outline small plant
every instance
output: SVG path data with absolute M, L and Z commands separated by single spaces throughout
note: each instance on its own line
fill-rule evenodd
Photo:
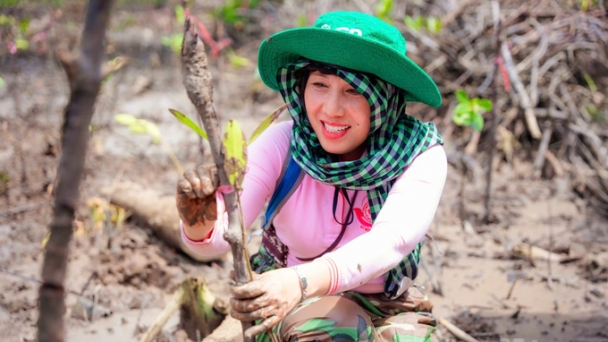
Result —
M 234 68 L 237 68 L 246 66 L 251 65 L 251 61 L 248 59 L 244 57 L 238 55 L 231 49 L 227 49 L 227 56 L 231 64 Z
M 216 7 L 212 12 L 213 16 L 221 20 L 238 29 L 242 29 L 245 24 L 245 20 L 242 12 L 248 9 L 256 9 L 259 5 L 259 0 L 228 0 L 225 6 Z
M 175 53 L 180 54 L 182 45 L 183 35 L 181 34 L 176 34 L 178 33 L 163 37 L 162 36 L 161 41 L 163 45 L 168 47 Z
M 390 15 L 393 5 L 393 0 L 381 0 L 376 6 L 375 11 L 376 9 L 376 16 L 386 22 L 392 24 L 392 18 L 391 20 Z
M 183 167 L 178 160 L 170 146 L 164 142 L 160 131 L 157 125 L 144 119 L 139 119 L 129 114 L 124 113 L 115 115 L 115 120 L 119 123 L 129 127 L 130 131 L 135 134 L 146 134 L 151 136 L 153 143 L 159 143 L 163 145 L 177 170 L 180 175 L 184 173 Z
M 18 51 L 27 50 L 29 46 L 29 42 L 24 38 L 28 28 L 30 20 L 29 18 L 18 20 L 12 16 L 0 15 L 0 26 L 9 26 L 10 28 L 9 34 L 6 38 L 7 43 L 6 44 L 11 54 L 17 53 Z
M 458 104 L 454 109 L 454 113 L 452 118 L 453 122 L 459 126 L 467 126 L 471 127 L 476 131 L 482 131 L 484 124 L 483 113 L 491 111 L 493 105 L 490 100 L 482 98 L 476 98 L 470 99 L 466 92 L 463 90 L 459 90 L 455 93 Z
M 404 22 L 408 28 L 414 31 L 426 30 L 433 34 L 436 34 L 440 32 L 442 28 L 441 19 L 434 17 L 425 17 L 418 15 L 413 17 L 409 16 L 404 16 Z

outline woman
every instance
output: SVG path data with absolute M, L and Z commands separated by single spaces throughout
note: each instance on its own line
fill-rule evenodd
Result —
M 253 282 L 232 288 L 231 315 L 238 319 L 257 323 L 245 333 L 260 340 L 303 341 L 428 341 L 435 325 L 429 300 L 411 281 L 416 277 L 421 243 L 435 214 L 446 177 L 447 164 L 441 138 L 433 124 L 425 124 L 405 114 L 406 101 L 419 101 L 435 107 L 441 105 L 441 96 L 434 82 L 426 73 L 405 56 L 405 40 L 396 28 L 372 16 L 354 12 L 331 12 L 322 15 L 312 27 L 292 29 L 273 34 L 260 45 L 258 66 L 262 80 L 271 88 L 281 92 L 293 121 L 276 124 L 265 131 L 249 148 L 248 167 L 241 196 L 245 223 L 249 228 L 270 198 L 260 253 L 252 258 L 252 265 L 259 274 Z M 227 224 L 221 197 L 216 194 L 216 177 L 211 167 L 202 167 L 194 171 L 187 171 L 178 184 L 176 199 L 182 222 L 182 238 L 194 252 L 211 255 L 225 252 L 230 248 L 221 236 Z M 283 181 L 294 171 L 297 176 L 287 184 Z

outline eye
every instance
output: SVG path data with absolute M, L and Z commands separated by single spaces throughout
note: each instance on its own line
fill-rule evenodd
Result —
M 319 88 L 323 88 L 327 87 L 324 83 L 320 82 L 314 82 L 311 84 L 315 87 Z
M 347 90 L 347 94 L 348 93 L 352 95 L 362 95 L 353 88 L 351 88 Z

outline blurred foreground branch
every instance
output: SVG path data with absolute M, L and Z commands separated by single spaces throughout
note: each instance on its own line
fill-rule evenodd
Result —
M 85 26 L 82 35 L 79 58 L 62 58 L 71 89 L 70 99 L 65 111 L 62 135 L 62 154 L 58 170 L 58 184 L 56 189 L 53 218 L 50 227 L 51 235 L 44 252 L 44 261 L 42 269 L 42 283 L 39 294 L 40 312 L 37 324 L 38 330 L 37 342 L 59 342 L 65 340 L 64 318 L 66 310 L 64 299 L 66 292 L 64 285 L 67 269 L 67 264 L 75 210 L 79 199 L 79 187 L 83 172 L 90 124 L 94 105 L 102 83 L 101 63 L 103 55 L 103 42 L 113 1 L 91 0 L 88 5 Z

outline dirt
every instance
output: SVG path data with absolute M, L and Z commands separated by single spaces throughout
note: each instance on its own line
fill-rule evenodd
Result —
M 456 148 L 459 137 L 446 134 L 446 146 L 451 162 L 445 190 L 430 232 L 436 242 L 428 240 L 423 251 L 424 267 L 416 282 L 425 287 L 434 304 L 434 313 L 483 341 L 608 341 L 608 220 L 598 215 L 571 190 L 568 175 L 551 179 L 535 178 L 528 153 L 522 151 L 511 161 L 497 160 L 492 180 L 491 224 L 481 224 L 484 215 L 485 177 L 468 174 L 462 197 L 460 193 L 461 177 Z M 198 263 L 162 243 L 148 227 L 128 218 L 122 226 L 113 228 L 109 245 L 107 227 L 95 221 L 88 203 L 93 199 L 106 203 L 102 189 L 127 179 L 157 190 L 160 195 L 171 195 L 179 176 L 164 146 L 169 146 L 186 169 L 203 162 L 198 137 L 176 121 L 167 108 L 177 109 L 195 118 L 195 113 L 182 85 L 178 55 L 160 43 L 159 38 L 180 31 L 172 19 L 170 7 L 123 5 L 114 11 L 108 40 L 110 56 L 128 55 L 128 65 L 104 83 L 93 120 L 77 217 L 77 231 L 70 248 L 67 303 L 68 341 L 135 341 L 156 318 L 182 279 L 195 275 L 204 276 L 212 290 L 222 298 L 228 299 L 228 274 L 231 264 L 229 255 L 211 263 Z M 37 300 L 43 244 L 52 215 L 52 193 L 61 152 L 60 131 L 69 90 L 62 68 L 49 54 L 32 50 L 11 55 L 2 50 L 0 69 L 7 86 L 0 88 L 0 173 L 8 182 L 0 184 L 0 330 L 3 341 L 35 341 L 37 314 Z M 215 102 L 223 121 L 235 117 L 249 136 L 263 117 L 282 104 L 279 96 L 265 89 L 255 77 L 256 51 L 261 35 L 239 45 L 235 52 L 251 60 L 251 65 L 235 68 L 224 55 L 210 61 L 215 77 Z M 55 44 L 68 46 L 75 41 L 82 23 L 82 4 L 66 2 L 57 21 Z M 163 144 L 154 144 L 150 136 L 133 134 L 113 119 L 117 113 L 127 113 L 153 122 L 161 129 Z M 555 252 L 562 261 L 529 260 L 512 251 L 521 242 Z M 89 320 L 78 314 L 79 297 L 88 299 L 107 310 Z M 164 327 L 161 340 L 183 341 L 176 315 Z M 42 6 L 6 12 L 39 20 L 50 13 L 49 7 Z M 433 118 L 442 132 L 454 132 L 445 107 Z M 443 341 L 456 340 L 441 324 L 436 336 Z M 408 113 L 425 119 L 420 106 L 410 106 Z M 296 21 L 294 12 L 284 8 L 282 13 Z M 273 22 L 280 27 L 287 27 L 287 18 Z M 200 14 L 204 22 L 211 23 L 208 17 Z M 464 204 L 464 222 L 459 207 Z M 202 13 L 207 7 L 197 5 Z

